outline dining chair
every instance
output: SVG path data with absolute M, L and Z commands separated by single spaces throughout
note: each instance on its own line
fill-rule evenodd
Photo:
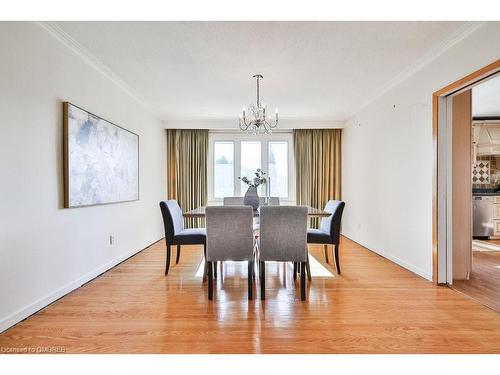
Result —
M 244 197 L 223 197 L 223 206 L 244 206 Z M 253 221 L 253 225 L 254 234 L 257 238 L 260 226 L 260 220 L 258 216 L 254 216 Z M 270 197 L 269 204 L 274 206 L 278 205 L 279 207 L 280 203 L 279 197 Z M 260 197 L 259 200 L 260 205 L 264 205 L 265 201 L 265 197 Z
M 243 206 L 244 204 L 244 197 L 224 197 L 223 200 L 223 205 L 226 206 Z
M 265 299 L 265 261 L 296 262 L 300 265 L 301 277 L 300 281 L 301 297 L 302 302 L 306 299 L 305 283 L 306 271 L 306 263 L 308 258 L 307 249 L 307 207 L 303 206 L 261 206 L 260 213 L 259 262 L 260 283 L 261 291 L 261 300 Z
M 244 206 L 244 197 L 224 197 L 223 200 L 223 205 L 226 206 Z M 258 216 L 253 216 L 253 224 L 254 238 L 258 237 L 259 224 L 259 220 Z M 220 262 L 221 271 L 222 273 L 223 262 Z M 215 267 L 216 271 L 217 267 Z
M 328 245 L 334 245 L 334 255 L 337 272 L 340 276 L 341 270 L 340 271 L 339 253 L 340 229 L 342 216 L 345 205 L 345 202 L 336 200 L 329 200 L 325 206 L 324 211 L 330 213 L 330 216 L 321 220 L 320 227 L 319 229 L 308 228 L 307 233 L 307 244 L 323 244 L 326 263 L 329 263 L 328 256 Z
M 206 261 L 208 269 L 208 299 L 213 300 L 213 273 L 216 268 L 217 261 L 244 261 L 248 262 L 248 299 L 253 300 L 254 258 L 254 243 L 252 223 L 253 215 L 253 210 L 251 206 L 210 206 L 206 208 L 207 245 L 206 250 Z
M 270 197 L 269 200 L 269 204 L 267 205 L 275 206 L 279 206 L 280 204 L 280 198 L 278 197 Z M 260 205 L 264 205 L 265 203 L 265 197 L 261 197 L 259 198 L 260 202 Z
M 240 206 L 244 205 L 244 197 L 224 197 L 223 200 L 223 205 L 226 206 Z M 268 205 L 280 205 L 280 201 L 279 197 L 270 197 L 269 203 L 271 203 Z M 264 205 L 265 201 L 265 197 L 259 197 L 259 199 L 260 205 Z
M 184 228 L 184 221 L 182 211 L 177 201 L 175 200 L 168 200 L 166 201 L 160 201 L 160 207 L 164 224 L 167 255 L 166 260 L 165 275 L 168 275 L 170 264 L 171 250 L 171 246 L 176 245 L 177 247 L 176 265 L 179 261 L 180 257 L 181 245 L 204 245 L 204 254 L 206 257 L 206 228 L 194 228 L 188 229 Z M 204 272 L 203 280 L 206 280 L 206 272 Z

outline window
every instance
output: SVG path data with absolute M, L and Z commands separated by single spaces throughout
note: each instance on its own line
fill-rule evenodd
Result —
M 215 142 L 214 147 L 214 176 L 217 176 L 214 180 L 214 195 L 216 198 L 220 198 L 233 195 L 234 177 L 234 142 Z
M 282 141 L 269 141 L 268 172 L 270 179 L 269 185 L 270 187 L 270 195 L 280 197 L 288 197 L 288 142 Z
M 248 188 L 246 184 L 240 181 L 238 177 L 246 177 L 252 179 L 256 170 L 260 168 L 266 173 L 266 177 L 270 177 L 270 195 L 280 197 L 282 202 L 294 203 L 295 195 L 295 176 L 293 168 L 293 137 L 291 133 L 282 133 L 254 136 L 243 134 L 211 132 L 209 136 L 208 189 L 209 204 L 219 204 L 223 197 L 230 196 L 244 196 Z M 259 188 L 259 195 L 262 197 L 266 195 L 268 186 L 262 184 Z
M 257 169 L 262 169 L 261 162 L 261 142 L 255 141 L 241 141 L 241 159 L 240 177 L 248 177 L 249 180 L 252 180 Z M 247 189 L 248 189 L 248 185 L 243 182 L 240 182 L 240 195 L 244 195 Z M 263 191 L 261 186 L 259 186 L 258 191 L 259 195 L 265 194 L 265 190 Z

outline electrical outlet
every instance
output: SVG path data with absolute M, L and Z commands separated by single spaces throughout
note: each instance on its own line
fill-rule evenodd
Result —
M 114 237 L 115 236 L 111 235 L 109 237 L 109 244 L 112 246 L 114 243 Z

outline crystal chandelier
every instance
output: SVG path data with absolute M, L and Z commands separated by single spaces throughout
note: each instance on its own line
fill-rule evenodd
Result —
M 272 129 L 276 127 L 278 122 L 278 111 L 276 108 L 274 120 L 270 114 L 266 113 L 266 105 L 262 105 L 260 102 L 260 79 L 263 79 L 263 75 L 257 74 L 252 77 L 256 79 L 256 84 L 257 100 L 256 105 L 252 104 L 248 107 L 248 112 L 244 107 L 239 119 L 239 128 L 244 131 L 250 134 L 268 134 L 272 133 Z

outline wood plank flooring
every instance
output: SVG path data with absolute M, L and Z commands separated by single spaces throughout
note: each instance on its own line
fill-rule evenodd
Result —
M 314 278 L 308 289 L 308 301 L 300 302 L 298 282 L 294 285 L 291 273 L 279 265 L 268 266 L 266 281 L 266 300 L 246 301 L 246 267 L 238 264 L 224 266 L 224 281 L 218 280 L 214 302 L 207 301 L 206 288 L 194 274 L 202 256 L 202 249 L 184 246 L 180 263 L 172 266 L 168 277 L 163 276 L 165 253 L 164 241 L 157 243 L 0 335 L 0 348 L 21 348 L 41 346 L 63 347 L 66 353 L 500 353 L 500 314 L 446 287 L 438 287 L 349 240 L 343 237 L 340 249 L 342 275 L 334 278 Z M 313 247 L 310 252 L 323 263 L 322 247 Z
M 499 246 L 499 251 L 500 249 L 500 241 L 499 239 L 495 239 L 493 240 L 485 240 L 486 243 L 493 244 Z
M 459 281 L 453 281 L 453 288 L 462 293 L 495 310 L 500 313 L 500 251 L 474 251 L 473 255 L 472 272 L 469 280 Z

